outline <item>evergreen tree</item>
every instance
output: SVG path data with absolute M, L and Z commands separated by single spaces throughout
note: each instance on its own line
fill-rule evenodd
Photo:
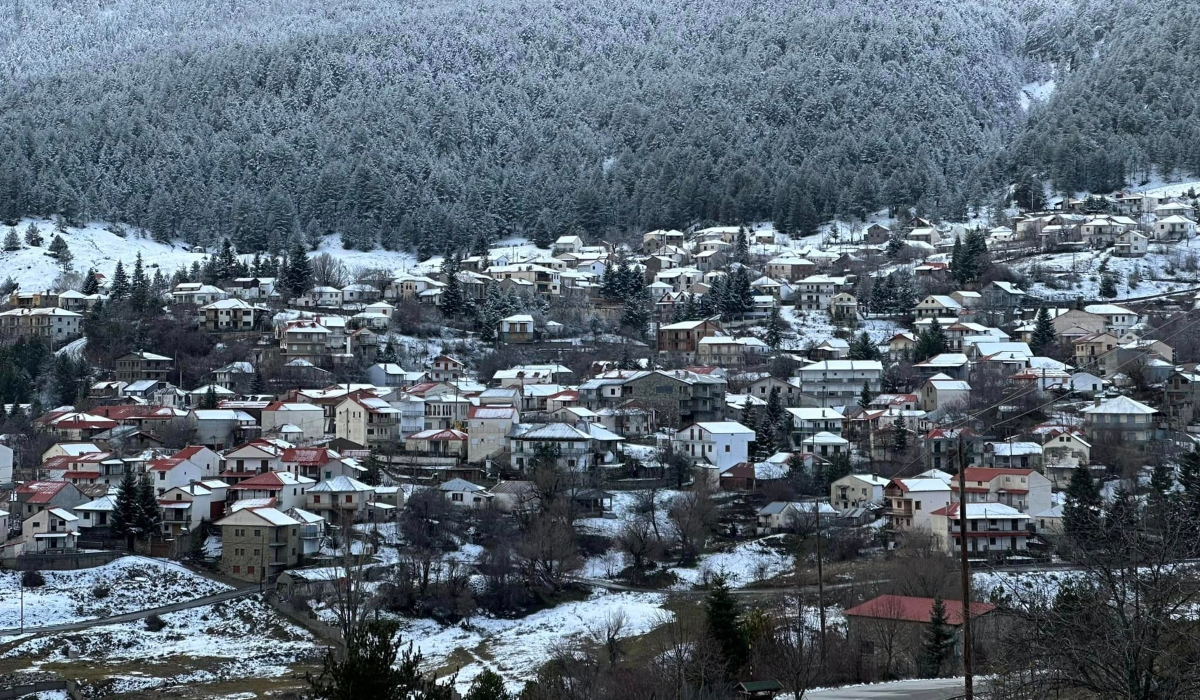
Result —
M 1101 276 L 1099 288 L 1098 292 L 1100 297 L 1105 298 L 1111 298 L 1116 297 L 1118 293 L 1117 288 L 1117 280 L 1115 274 L 1108 272 L 1104 272 Z
M 1063 508 L 1064 531 L 1078 544 L 1085 547 L 1090 546 L 1098 535 L 1103 503 L 1101 497 L 1099 484 L 1095 482 L 1087 466 L 1079 465 L 1073 471 L 1065 496 L 1065 502 Z
M 647 286 L 639 285 L 636 291 L 627 296 L 625 302 L 622 313 L 621 322 L 622 326 L 629 328 L 637 339 L 645 338 L 652 315 L 651 302 Z
M 457 318 L 464 315 L 466 311 L 466 298 L 460 282 L 457 276 L 460 266 L 457 254 L 449 254 L 444 257 L 441 271 L 446 279 L 446 286 L 442 289 L 441 306 L 443 314 L 449 318 Z
M 148 305 L 149 299 L 149 281 L 146 276 L 143 264 L 142 256 L 139 251 L 136 256 L 130 286 L 130 304 L 132 308 L 138 311 L 144 311 Z
M 225 280 L 232 279 L 238 276 L 239 269 L 240 265 L 232 243 L 229 238 L 224 238 L 215 263 L 216 267 L 216 276 L 218 280 Z
M 1179 497 L 1182 506 L 1189 521 L 1200 527 L 1200 451 L 1194 450 L 1181 455 L 1178 461 L 1178 483 L 1182 492 Z
M 865 410 L 870 404 L 874 397 L 870 389 L 868 382 L 864 381 L 860 394 L 858 403 L 861 408 Z
M 6 251 L 17 251 L 22 249 L 22 241 L 15 228 L 10 227 L 3 243 L 3 249 Z
M 207 389 L 200 402 L 200 408 L 203 410 L 213 410 L 217 409 L 219 404 L 218 397 L 215 391 L 215 387 L 210 384 Z
M 747 232 L 745 226 L 740 226 L 735 239 L 734 256 L 736 261 L 745 265 L 748 259 L 749 248 Z
M 709 633 L 720 648 L 725 661 L 728 675 L 732 677 L 740 670 L 747 660 L 749 652 L 749 644 L 742 626 L 740 606 L 731 593 L 725 576 L 717 575 L 712 583 L 705 607 Z
M 877 346 L 872 342 L 867 332 L 863 330 L 850 344 L 849 353 L 848 357 L 852 360 L 878 360 L 882 357 Z
M 1037 354 L 1042 355 L 1052 351 L 1057 342 L 1057 335 L 1047 307 L 1041 305 L 1035 318 L 1035 328 L 1031 338 L 1031 350 Z
M 155 268 L 154 276 L 150 283 L 146 309 L 151 310 L 161 307 L 162 301 L 169 289 L 168 283 L 160 268 Z
M 503 678 L 490 669 L 484 669 L 479 675 L 474 678 L 468 691 L 462 700 L 513 700 L 513 696 L 507 692 Z
M 84 278 L 81 293 L 89 296 L 99 293 L 99 282 L 97 278 L 97 271 L 93 268 L 89 268 Z
M 379 486 L 382 482 L 382 478 L 381 463 L 377 448 L 372 448 L 365 459 L 363 465 L 365 471 L 362 476 L 363 483 L 373 486 Z
M 262 395 L 266 390 L 266 384 L 260 369 L 256 367 L 253 376 L 250 387 L 250 392 L 255 395 Z
M 112 514 L 111 529 L 115 536 L 131 541 L 136 534 L 138 526 L 137 519 L 138 507 L 137 503 L 138 495 L 138 486 L 131 469 L 126 468 L 119 484 Z
M 137 487 L 135 511 L 135 526 L 144 538 L 151 539 L 161 531 L 162 518 L 153 481 L 149 473 L 143 473 Z
M 287 293 L 293 298 L 301 296 L 313 287 L 313 283 L 310 262 L 303 244 L 298 241 L 290 249 L 288 260 L 287 278 L 284 285 Z
M 885 254 L 890 259 L 895 259 L 905 247 L 904 243 L 904 239 L 901 233 L 898 231 L 892 234 L 887 243 Z
M 307 678 L 312 700 L 450 700 L 453 696 L 452 685 L 440 685 L 426 677 L 421 671 L 422 658 L 419 652 L 413 652 L 411 646 L 406 651 L 398 634 L 399 623 L 389 620 L 371 620 L 359 624 L 347 634 L 344 653 L 339 654 L 332 649 L 326 651 L 321 675 L 315 678 L 310 674 Z
M 892 448 L 894 453 L 898 455 L 906 452 L 908 448 L 908 432 L 903 420 L 900 416 L 893 421 L 892 430 Z
M 790 335 L 789 324 L 782 319 L 778 305 L 773 305 L 769 314 L 766 329 L 763 340 L 771 350 L 778 350 L 786 338 Z
M 25 230 L 24 235 L 24 239 L 26 244 L 31 247 L 41 247 L 44 243 L 39 227 L 35 223 L 31 222 Z
M 59 235 L 55 235 L 48 249 L 55 257 L 59 265 L 65 269 L 69 269 L 73 260 L 73 256 L 66 242 Z
M 919 662 L 922 677 L 940 677 L 946 670 L 947 663 L 952 660 L 957 641 L 956 631 L 948 624 L 944 600 L 938 595 L 934 600 L 929 624 L 926 630 L 924 643 Z
M 69 353 L 62 353 L 55 356 L 54 362 L 53 389 L 54 399 L 57 405 L 64 406 L 75 405 L 79 389 L 78 379 L 79 373 L 75 361 Z
M 961 238 L 956 235 L 954 241 L 951 254 L 950 268 L 953 277 L 956 282 L 961 285 L 968 281 L 963 279 L 963 248 Z
M 780 390 L 777 386 L 772 388 L 768 395 L 768 399 L 764 411 L 764 421 L 772 432 L 776 432 L 782 429 L 787 414 L 782 403 Z
M 120 301 L 128 297 L 130 292 L 129 280 L 122 261 L 118 260 L 110 287 L 110 299 L 113 301 Z
M 935 317 L 928 328 L 919 334 L 915 352 L 917 362 L 924 361 L 934 356 L 946 352 L 946 339 L 944 331 Z

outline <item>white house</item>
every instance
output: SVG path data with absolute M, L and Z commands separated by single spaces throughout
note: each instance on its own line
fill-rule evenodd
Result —
M 1031 517 L 1007 505 L 995 503 L 967 503 L 965 516 L 967 521 L 966 550 L 973 553 L 1000 552 L 1024 552 L 1030 534 L 1026 526 Z M 931 531 L 945 552 L 952 553 L 960 551 L 959 504 L 955 503 L 939 508 L 931 513 Z
M 884 490 L 888 483 L 888 479 L 872 474 L 850 474 L 834 481 L 830 485 L 830 503 L 835 509 L 840 511 L 849 508 L 859 507 L 868 504 L 881 504 L 884 500 Z
M 807 365 L 796 370 L 800 383 L 802 405 L 826 407 L 855 404 L 865 384 L 872 394 L 878 394 L 880 390 L 880 382 L 883 371 L 882 362 L 873 360 L 828 360 Z
M 27 517 L 22 526 L 22 537 L 25 553 L 48 553 L 77 550 L 79 531 L 79 518 L 67 510 L 62 508 L 50 508 Z
M 443 493 L 446 500 L 452 505 L 460 507 L 482 508 L 487 506 L 495 496 L 483 487 L 464 480 L 455 478 L 442 483 L 438 488 Z
M 1083 307 L 1085 312 L 1103 317 L 1105 321 L 1105 331 L 1119 337 L 1123 335 L 1134 325 L 1138 322 L 1138 314 L 1128 308 L 1114 304 L 1094 304 Z
M 748 461 L 749 445 L 755 438 L 755 432 L 735 421 L 694 423 L 679 430 L 675 435 L 676 449 L 692 458 L 694 462 L 715 467 L 717 474 L 739 463 Z

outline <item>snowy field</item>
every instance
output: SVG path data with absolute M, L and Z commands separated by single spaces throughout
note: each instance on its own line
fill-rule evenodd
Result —
M 772 538 L 739 543 L 729 550 L 702 556 L 697 566 L 693 568 L 674 567 L 670 569 L 679 579 L 676 589 L 682 590 L 705 584 L 718 575 L 724 576 L 731 588 L 739 588 L 780 575 L 794 568 L 796 558 L 769 546 L 765 543 Z
M 1109 251 L 1088 251 L 1042 255 L 1016 263 L 1014 267 L 1024 274 L 1032 276 L 1037 268 L 1069 287 L 1062 289 L 1053 289 L 1040 282 L 1030 284 L 1026 290 L 1035 296 L 1049 300 L 1072 301 L 1081 297 L 1089 301 L 1099 300 L 1100 266 L 1106 259 L 1108 270 L 1120 275 L 1116 299 L 1146 296 L 1200 286 L 1200 241 L 1190 240 L 1171 246 L 1152 244 L 1150 254 L 1140 258 L 1124 258 L 1112 257 Z M 1140 278 L 1134 287 L 1129 284 L 1130 273 Z
M 258 596 L 161 615 L 166 627 L 156 632 L 148 630 L 144 621 L 96 627 L 78 632 L 54 634 L 30 640 L 8 651 L 6 658 L 30 659 L 33 669 L 50 662 L 91 661 L 113 666 L 115 682 L 112 692 L 164 691 L 174 686 L 201 684 L 244 678 L 278 677 L 290 673 L 290 665 L 299 661 L 319 659 L 324 650 L 308 632 L 286 621 Z M 131 673 L 122 667 L 130 663 L 147 670 Z M 153 671 L 154 666 L 161 666 L 162 672 Z
M 810 343 L 818 344 L 833 337 L 838 327 L 831 323 L 828 313 L 824 311 L 797 311 L 792 305 L 786 305 L 780 308 L 782 318 L 791 323 L 794 336 L 784 342 L 783 349 L 801 350 Z M 891 319 L 862 319 L 860 328 L 854 328 L 855 337 L 865 330 L 872 341 L 879 345 L 885 343 L 896 334 L 907 329 Z
M 972 583 L 975 597 L 985 601 L 991 599 L 995 593 L 1012 598 L 1014 602 L 1048 602 L 1054 598 L 1063 582 L 1078 578 L 1079 572 L 1067 570 L 1046 570 L 1042 571 L 1008 572 L 977 572 L 973 574 Z
M 469 626 L 441 626 L 430 620 L 409 620 L 401 632 L 403 641 L 411 641 L 422 654 L 427 668 L 442 668 L 454 654 L 458 659 L 464 652 L 470 660 L 457 668 L 456 685 L 460 691 L 465 691 L 475 677 L 487 667 L 505 678 L 510 691 L 519 691 L 524 682 L 535 677 L 538 668 L 550 659 L 556 652 L 588 639 L 613 613 L 625 615 L 626 622 L 621 637 L 626 638 L 644 634 L 671 618 L 671 613 L 662 609 L 666 595 L 642 593 L 612 593 L 597 591 L 584 601 L 567 603 L 515 620 L 472 618 Z
M 230 589 L 227 585 L 203 577 L 173 563 L 137 556 L 127 556 L 100 567 L 71 571 L 44 571 L 45 586 L 24 590 L 24 622 L 26 627 L 54 625 L 94 619 L 168 605 L 215 594 Z M 20 624 L 21 602 L 20 572 L 0 571 L 0 628 L 17 628 Z M 106 597 L 97 597 L 98 587 L 108 587 L 109 591 Z

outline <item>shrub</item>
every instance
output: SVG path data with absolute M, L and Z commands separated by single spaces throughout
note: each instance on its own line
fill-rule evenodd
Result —
M 151 632 L 158 632 L 165 628 L 167 624 L 158 614 L 153 614 L 145 619 L 145 628 Z
M 111 594 L 111 587 L 105 584 L 99 584 L 92 589 L 93 597 L 97 599 L 105 599 Z
M 24 571 L 21 580 L 23 588 L 37 588 L 45 585 L 46 581 L 44 575 L 39 571 Z

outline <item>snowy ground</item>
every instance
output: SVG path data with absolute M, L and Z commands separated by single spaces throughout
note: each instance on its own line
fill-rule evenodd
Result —
M 57 634 L 33 639 L 8 651 L 5 657 L 29 659 L 34 669 L 51 662 L 95 661 L 113 667 L 114 692 L 132 692 L 153 689 L 161 691 L 174 686 L 201 684 L 241 678 L 262 678 L 286 675 L 292 663 L 319 658 L 323 647 L 314 641 L 309 633 L 285 620 L 257 596 L 162 615 L 166 627 L 156 632 L 149 631 L 144 621 L 97 627 L 78 632 Z M 131 674 L 124 666 L 132 662 L 144 670 Z
M 490 668 L 505 679 L 511 691 L 519 691 L 524 682 L 534 677 L 538 668 L 551 658 L 555 652 L 587 639 L 611 614 L 624 613 L 627 622 L 621 637 L 630 637 L 645 634 L 672 616 L 662 609 L 666 595 L 639 593 L 611 593 L 599 591 L 584 601 L 563 604 L 518 620 L 472 618 L 469 627 L 455 626 L 443 627 L 429 620 L 410 620 L 402 632 L 403 641 L 411 641 L 421 653 L 428 668 L 441 668 L 457 652 L 456 658 L 465 653 L 471 660 L 457 668 L 456 683 L 459 691 L 465 691 L 475 677 L 485 668 Z
M 810 343 L 818 344 L 833 337 L 838 327 L 831 322 L 828 313 L 824 311 L 797 311 L 791 305 L 786 305 L 781 308 L 781 316 L 792 324 L 794 337 L 784 342 L 784 349 L 800 350 Z M 897 333 L 906 329 L 892 319 L 863 319 L 860 328 L 854 328 L 855 336 L 865 330 L 873 341 L 878 344 L 883 344 Z
M 704 555 L 695 568 L 677 567 L 670 569 L 679 579 L 676 589 L 686 589 L 705 584 L 718 575 L 723 575 L 732 588 L 742 587 L 777 576 L 795 567 L 794 555 L 782 553 L 766 544 L 772 537 L 761 540 L 739 543 L 728 551 Z
M 1146 296 L 1198 286 L 1200 280 L 1200 241 L 1190 240 L 1172 246 L 1152 244 L 1150 253 L 1143 258 L 1120 258 L 1111 256 L 1109 251 L 1088 251 L 1042 255 L 1016 263 L 1015 268 L 1032 277 L 1037 267 L 1061 282 L 1059 286 L 1068 285 L 1065 289 L 1052 289 L 1042 283 L 1031 283 L 1026 290 L 1035 296 L 1050 300 L 1072 301 L 1081 297 L 1088 301 L 1099 301 L 1100 265 L 1106 259 L 1109 271 L 1120 274 L 1117 299 Z M 1141 279 L 1135 287 L 1129 284 L 1130 272 Z
M 639 492 L 633 491 L 613 492 L 612 518 L 582 518 L 575 521 L 576 528 L 584 532 L 612 537 L 619 534 L 625 523 L 635 517 L 635 506 Z M 669 489 L 661 489 L 656 496 L 657 510 L 657 518 L 660 534 L 665 538 L 670 536 L 674 529 L 666 515 L 672 500 L 682 492 Z
M 93 619 L 167 605 L 194 599 L 229 590 L 229 586 L 203 577 L 173 563 L 136 556 L 127 556 L 100 567 L 71 571 L 43 571 L 46 583 L 43 587 L 24 590 L 24 623 L 26 627 L 53 625 Z M 14 628 L 20 625 L 21 607 L 20 572 L 0 570 L 0 628 Z M 98 598 L 94 592 L 98 586 L 107 586 L 110 590 L 107 597 Z
M 994 593 L 1013 598 L 1014 603 L 1042 601 L 1049 601 L 1056 595 L 1062 583 L 1078 577 L 1081 573 L 1067 570 L 1048 570 L 1044 571 L 1009 572 L 977 572 L 973 574 L 972 585 L 976 596 L 983 600 L 991 599 Z

